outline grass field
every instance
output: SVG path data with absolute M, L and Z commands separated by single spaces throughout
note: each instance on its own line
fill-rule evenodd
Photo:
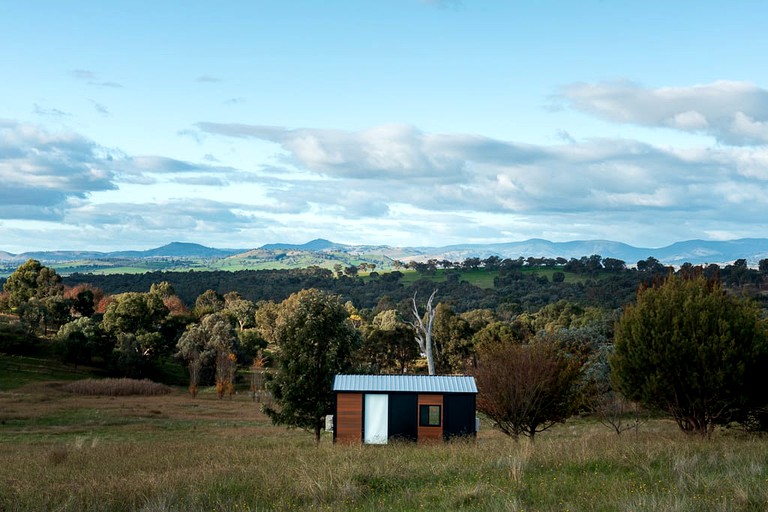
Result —
M 757 511 L 768 510 L 768 439 L 727 431 L 719 432 L 709 441 L 685 437 L 667 420 L 654 420 L 619 436 L 590 419 L 577 419 L 540 435 L 535 442 L 515 442 L 494 431 L 484 421 L 476 441 L 434 445 L 334 446 L 328 433 L 317 448 L 308 433 L 272 426 L 246 394 L 219 401 L 211 390 L 193 399 L 180 390 L 164 396 L 137 397 L 81 396 L 66 393 L 61 382 L 32 381 L 20 387 L 0 390 L 0 511 L 45 510 L 243 511 L 250 510 L 395 510 L 698 511 L 702 510 Z
M 469 283 L 480 288 L 489 289 L 494 288 L 494 278 L 499 275 L 499 271 L 487 271 L 481 267 L 480 269 L 464 270 L 459 273 L 459 279 Z M 437 269 L 434 275 L 422 275 L 413 270 L 400 270 L 403 274 L 402 282 L 406 287 L 421 279 L 424 279 L 438 283 L 446 281 L 446 271 L 442 269 Z M 562 269 L 556 268 L 522 268 L 522 273 L 526 275 L 533 275 L 546 276 L 549 281 L 552 281 L 552 276 L 555 272 L 562 271 Z M 568 272 L 565 272 L 565 282 L 573 283 L 586 281 L 589 277 Z M 603 274 L 597 276 L 598 280 L 608 274 Z

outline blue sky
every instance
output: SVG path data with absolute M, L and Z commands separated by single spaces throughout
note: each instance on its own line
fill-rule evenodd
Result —
M 320 237 L 349 244 L 437 245 L 546 239 L 556 241 L 608 239 L 655 248 L 686 239 L 730 239 L 768 236 L 768 32 L 764 27 L 768 6 L 765 2 L 551 1 L 547 2 L 390 0 L 384 1 L 42 1 L 0 1 L 0 251 L 143 249 L 181 240 L 217 247 L 250 248 L 273 242 L 303 242 Z

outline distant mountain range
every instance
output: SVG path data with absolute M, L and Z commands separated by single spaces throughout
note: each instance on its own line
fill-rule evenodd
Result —
M 35 259 L 42 262 L 57 262 L 91 260 L 128 259 L 169 258 L 224 258 L 245 251 L 245 249 L 216 249 L 193 243 L 174 242 L 158 248 L 141 251 L 119 251 L 107 252 L 85 251 L 48 251 L 28 252 L 17 254 L 0 251 L 0 261 L 25 261 L 29 259 Z
M 668 246 L 659 248 L 641 248 L 618 242 L 603 240 L 560 242 L 552 242 L 540 239 L 496 244 L 462 245 L 449 246 L 435 249 L 423 248 L 414 250 L 423 251 L 419 258 L 445 258 L 453 261 L 473 257 L 486 258 L 493 255 L 505 258 L 530 257 L 551 257 L 577 258 L 596 254 L 625 261 L 630 266 L 638 261 L 653 257 L 666 265 L 679 265 L 686 262 L 694 264 L 714 263 L 727 264 L 739 259 L 746 259 L 749 265 L 757 265 L 760 259 L 768 258 L 768 238 L 752 238 L 727 241 L 715 241 L 693 240 L 678 242 Z
M 727 241 L 688 240 L 659 248 L 643 248 L 606 240 L 555 242 L 539 239 L 507 243 L 454 245 L 442 247 L 394 247 L 382 245 L 347 245 L 319 239 L 303 244 L 268 244 L 256 249 L 218 249 L 192 243 L 174 242 L 151 250 L 105 252 L 83 251 L 47 251 L 16 254 L 0 251 L 0 263 L 9 266 L 32 258 L 48 264 L 61 264 L 67 262 L 103 262 L 113 260 L 192 260 L 223 261 L 214 268 L 226 267 L 248 268 L 249 263 L 259 262 L 259 268 L 268 268 L 270 261 L 279 262 L 273 269 L 321 263 L 326 266 L 336 263 L 351 264 L 355 262 L 376 262 L 380 269 L 396 261 L 425 261 L 431 259 L 459 261 L 472 257 L 486 258 L 490 256 L 505 258 L 531 257 L 566 258 L 578 258 L 595 254 L 622 260 L 631 265 L 652 256 L 667 265 L 679 265 L 685 262 L 696 264 L 710 263 L 727 264 L 739 259 L 746 259 L 749 265 L 756 266 L 761 259 L 768 258 L 768 238 L 753 238 Z

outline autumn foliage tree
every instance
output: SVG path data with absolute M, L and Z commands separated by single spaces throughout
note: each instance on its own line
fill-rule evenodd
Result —
M 543 340 L 538 340 L 529 344 L 503 343 L 484 345 L 479 349 L 477 370 L 475 376 L 478 388 L 477 409 L 488 416 L 500 431 L 515 438 L 521 435 L 534 438 L 535 434 L 546 430 L 555 424 L 566 420 L 573 412 L 578 402 L 576 399 L 581 368 L 581 361 L 553 344 Z
M 234 393 L 234 387 L 237 368 L 237 358 L 234 353 L 226 350 L 219 350 L 216 354 L 216 385 L 217 395 L 220 400 L 226 394 L 231 398 Z
M 639 290 L 636 304 L 627 307 L 617 326 L 615 336 L 615 351 L 611 364 L 615 383 L 624 395 L 649 407 L 672 415 L 683 432 L 708 435 L 717 424 L 722 424 L 748 416 L 750 411 L 768 404 L 768 342 L 765 323 L 757 306 L 749 301 L 727 294 L 720 284 L 700 276 L 690 277 L 670 276 L 660 284 Z

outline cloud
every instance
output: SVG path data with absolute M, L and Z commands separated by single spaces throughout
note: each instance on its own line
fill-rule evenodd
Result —
M 40 116 L 58 118 L 65 118 L 72 117 L 72 114 L 55 108 L 44 108 L 37 104 L 32 105 L 34 109 L 34 113 Z
M 563 133 L 564 144 L 536 145 L 460 133 L 429 133 L 408 125 L 381 125 L 358 131 L 220 123 L 199 123 L 193 131 L 205 145 L 215 136 L 228 138 L 237 153 L 250 154 L 249 148 L 236 147 L 270 142 L 280 149 L 260 161 L 231 167 L 231 154 L 209 153 L 217 145 L 203 148 L 198 163 L 159 155 L 126 155 L 71 132 L 49 132 L 35 125 L 0 120 L 0 219 L 55 224 L 55 230 L 70 229 L 147 244 L 150 239 L 165 243 L 184 234 L 209 245 L 232 246 L 232 240 L 302 241 L 319 236 L 348 242 L 423 245 L 538 237 L 560 240 L 579 238 L 611 238 L 647 246 L 662 236 L 668 241 L 732 233 L 736 236 L 764 236 L 764 213 L 768 208 L 768 146 L 718 146 L 678 149 L 623 139 L 575 139 Z M 695 115 L 678 116 L 677 124 L 691 128 L 705 126 Z M 29 239 L 54 236 L 51 231 L 28 231 Z
M 335 177 L 352 177 L 360 179 L 380 179 L 385 176 L 405 178 L 439 176 L 444 180 L 455 181 L 463 172 L 461 161 L 453 156 L 451 151 L 440 151 L 436 140 L 412 127 L 404 125 L 382 125 L 360 132 L 347 132 L 339 130 L 317 129 L 298 129 L 292 130 L 281 127 L 201 122 L 197 126 L 203 132 L 231 137 L 260 139 L 277 143 L 292 155 L 297 164 L 324 175 Z
M 122 203 L 118 202 L 95 204 L 85 204 L 78 208 L 71 209 L 67 214 L 67 221 L 78 225 L 95 227 L 106 226 L 117 226 L 133 230 L 158 231 L 209 231 L 214 229 L 229 232 L 251 224 L 254 220 L 253 216 L 235 213 L 242 205 L 234 203 L 224 203 L 198 198 L 193 201 L 185 199 L 138 203 Z
M 334 130 L 235 124 L 198 123 L 200 131 L 236 138 L 264 140 L 280 145 L 293 165 L 315 176 L 310 181 L 289 175 L 266 186 L 266 193 L 290 213 L 325 211 L 330 215 L 358 219 L 390 219 L 405 207 L 424 212 L 470 216 L 532 216 L 543 218 L 566 216 L 612 219 L 623 226 L 622 217 L 636 216 L 676 218 L 678 223 L 685 217 L 714 219 L 725 216 L 751 224 L 760 222 L 759 210 L 768 207 L 768 153 L 762 148 L 723 147 L 677 150 L 624 139 L 567 140 L 568 144 L 539 146 L 462 134 L 427 134 L 413 127 L 385 125 L 357 132 Z
M 126 167 L 142 172 L 167 174 L 165 173 L 185 173 L 199 171 L 200 167 L 191 163 L 166 157 L 156 156 L 137 156 L 129 159 L 126 163 Z
M 189 129 L 185 129 L 181 130 L 177 130 L 176 134 L 183 137 L 189 137 L 199 144 L 203 143 L 203 137 L 199 130 Z
M 83 136 L 67 131 L 52 133 L 36 125 L 0 119 L 0 180 L 3 184 L 0 190 L 0 219 L 42 219 L 63 218 L 68 211 L 76 207 L 74 200 L 85 200 L 97 192 L 117 190 L 120 184 L 153 185 L 169 177 L 176 183 L 209 186 L 221 186 L 227 184 L 227 176 L 238 176 L 238 170 L 228 167 L 197 164 L 160 156 L 128 156 L 115 151 L 107 150 Z
M 95 191 L 109 190 L 116 188 L 110 162 L 95 143 L 79 135 L 70 132 L 50 133 L 37 126 L 9 120 L 0 120 L 0 181 L 3 185 L 0 189 L 0 203 L 6 206 L 13 204 L 14 208 L 2 208 L 4 218 L 14 218 L 13 212 L 23 218 L 37 218 L 36 214 L 28 213 L 38 207 L 48 216 L 53 208 L 61 207 L 70 198 L 82 198 Z
M 74 78 L 85 82 L 89 85 L 102 87 L 115 88 L 123 88 L 122 84 L 112 81 L 101 81 L 97 79 L 96 73 L 90 70 L 80 69 L 74 69 L 76 70 L 71 70 L 69 74 Z
M 632 82 L 579 83 L 563 87 L 558 98 L 570 107 L 609 121 L 634 124 L 644 126 L 669 128 L 686 132 L 712 136 L 719 142 L 730 145 L 743 146 L 768 144 L 768 91 L 748 82 L 718 81 L 710 84 L 685 87 L 648 88 Z
M 228 174 L 236 174 L 240 172 L 230 167 L 206 165 L 189 162 L 167 157 L 150 155 L 151 156 L 125 156 L 113 163 L 113 167 L 119 174 L 120 179 L 126 182 L 150 184 L 155 182 L 164 176 L 181 174 L 198 176 L 187 176 L 181 179 L 175 178 L 176 182 L 203 184 L 207 182 L 213 184 L 223 184 L 221 177 Z
M 96 111 L 100 114 L 106 117 L 110 116 L 110 113 L 106 106 L 97 102 L 93 100 L 90 100 L 91 103 Z
M 568 131 L 564 130 L 557 130 L 556 134 L 558 139 L 562 140 L 563 142 L 571 144 L 575 144 L 576 140 Z
M 228 182 L 219 177 L 211 176 L 188 176 L 182 177 L 173 178 L 172 182 L 180 184 L 192 185 L 211 186 L 224 186 L 228 184 Z

